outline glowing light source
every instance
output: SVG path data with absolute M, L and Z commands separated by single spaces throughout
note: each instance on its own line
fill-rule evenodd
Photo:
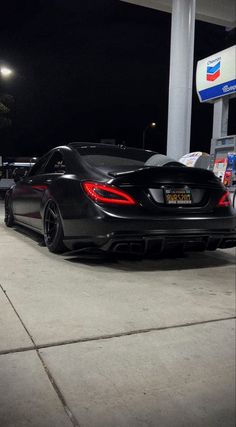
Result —
M 229 191 L 227 190 L 220 199 L 218 203 L 218 206 L 221 207 L 226 207 L 231 206 L 231 202 L 230 195 Z
M 3 77 L 7 78 L 11 76 L 13 74 L 13 70 L 5 66 L 1 66 L 0 68 L 0 72 L 2 76 Z
M 142 136 L 142 148 L 145 149 L 145 143 L 146 133 L 148 129 L 152 128 L 156 128 L 157 124 L 156 122 L 152 122 L 148 124 L 143 131 Z
M 138 203 L 129 194 L 122 190 L 116 187 L 106 184 L 99 183 L 95 182 L 85 181 L 82 184 L 83 189 L 90 198 L 96 202 L 105 203 L 110 203 L 120 205 L 135 205 Z

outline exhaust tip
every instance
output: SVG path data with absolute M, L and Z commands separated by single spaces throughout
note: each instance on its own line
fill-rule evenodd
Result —
M 145 242 L 139 241 L 141 242 L 133 241 L 129 242 L 119 242 L 114 244 L 112 248 L 112 250 L 114 253 L 123 254 L 142 255 L 145 253 Z

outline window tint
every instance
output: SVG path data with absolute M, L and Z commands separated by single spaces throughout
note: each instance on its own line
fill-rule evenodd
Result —
M 58 151 L 57 151 L 53 153 L 53 154 L 46 165 L 44 173 L 65 173 L 66 171 L 66 167 L 62 154 Z
M 83 156 L 83 159 L 93 166 L 102 167 L 110 166 L 113 167 L 113 166 L 117 167 L 128 166 L 133 166 L 142 167 L 144 164 L 144 162 L 139 160 L 134 160 L 134 159 L 116 156 L 117 157 L 111 156 L 99 155 L 95 155 L 91 155 Z
M 39 174 L 43 173 L 43 168 L 49 157 L 49 155 L 47 155 L 38 160 L 35 164 L 31 169 L 28 175 L 31 176 L 39 175 Z
M 89 146 L 79 146 L 81 147 L 76 147 L 83 160 L 93 167 L 98 167 L 105 169 L 114 168 L 123 170 L 132 168 L 133 169 L 137 169 L 144 166 L 148 158 L 155 154 L 154 152 L 135 149 L 129 148 L 125 148 L 113 147 L 111 148 L 107 147 Z

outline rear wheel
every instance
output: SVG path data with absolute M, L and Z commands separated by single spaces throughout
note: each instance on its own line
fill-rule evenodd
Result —
M 11 201 L 9 196 L 6 196 L 5 201 L 5 216 L 4 220 L 7 227 L 12 227 L 14 224 L 14 217 L 12 209 Z
M 233 195 L 233 199 L 232 204 L 234 209 L 235 208 L 236 210 L 236 190 L 235 190 Z
M 44 240 L 46 245 L 51 252 L 56 253 L 60 253 L 66 250 L 66 248 L 63 242 L 63 229 L 59 209 L 57 205 L 54 201 L 50 200 L 47 205 L 45 209 L 44 220 Z

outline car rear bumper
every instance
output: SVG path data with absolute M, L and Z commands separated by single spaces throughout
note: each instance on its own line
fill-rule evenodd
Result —
M 218 248 L 236 247 L 236 226 L 235 217 L 210 218 L 173 218 L 137 220 L 124 220 L 105 221 L 101 219 L 81 221 L 74 220 L 69 222 L 65 236 L 65 244 L 71 249 L 93 246 L 98 247 L 104 251 L 119 253 L 132 253 L 136 254 L 157 253 L 161 252 L 171 247 L 181 247 L 185 250 L 214 250 Z
M 196 233 L 195 231 L 186 233 L 186 230 L 182 230 L 182 232 L 173 234 L 167 233 L 159 233 L 156 235 L 152 234 L 142 235 L 138 234 L 124 235 L 113 233 L 105 244 L 100 248 L 106 251 L 118 253 L 149 254 L 156 254 L 172 248 L 179 248 L 183 250 L 196 250 L 200 251 L 207 250 L 215 250 L 218 248 L 228 248 L 236 246 L 236 233 L 228 233 L 228 236 L 224 233 L 207 233 L 203 230 Z

